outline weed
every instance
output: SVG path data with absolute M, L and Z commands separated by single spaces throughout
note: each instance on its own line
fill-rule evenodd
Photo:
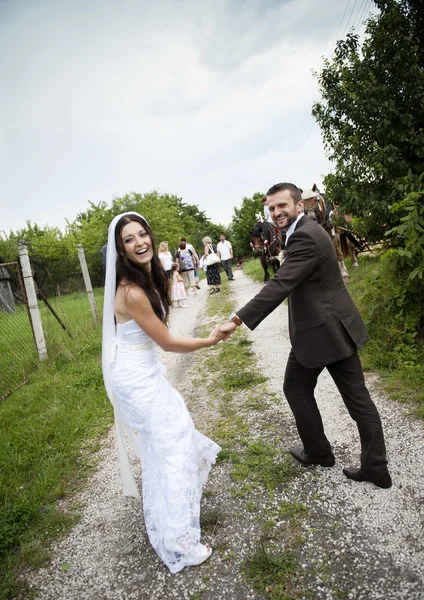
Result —
M 245 389 L 259 384 L 265 382 L 267 378 L 258 373 L 252 372 L 247 372 L 246 371 L 239 373 L 230 373 L 225 375 L 222 381 L 223 389 Z
M 200 523 L 202 532 L 214 534 L 219 526 L 223 524 L 223 515 L 220 509 L 207 509 L 201 513 Z
M 210 490 L 205 490 L 203 493 L 203 497 L 206 498 L 212 498 L 216 496 L 216 493 L 214 491 Z
M 241 452 L 241 460 L 234 465 L 232 476 L 236 481 L 242 481 L 249 480 L 254 484 L 263 486 L 267 490 L 274 490 L 277 485 L 290 480 L 297 475 L 298 470 L 288 455 L 282 455 L 275 446 L 261 442 L 253 441 L 246 449 Z
M 291 600 L 298 597 L 298 593 L 296 589 L 296 580 L 300 569 L 296 558 L 294 554 L 290 552 L 284 553 L 274 553 L 262 547 L 250 556 L 246 558 L 242 565 L 242 573 L 250 585 L 257 591 L 261 593 L 267 593 L 272 600 Z
M 260 396 L 249 396 L 245 403 L 245 407 L 248 409 L 257 411 L 258 412 L 266 411 L 269 406 L 269 404 L 266 399 L 265 399 L 259 395 Z
M 301 518 L 306 518 L 309 514 L 310 511 L 308 507 L 300 503 L 296 502 L 293 503 L 289 502 L 282 502 L 278 510 L 278 517 L 281 519 L 285 519 L 289 518 L 295 520 Z

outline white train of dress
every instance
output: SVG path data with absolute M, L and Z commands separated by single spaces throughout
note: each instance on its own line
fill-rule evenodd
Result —
M 142 463 L 142 486 L 144 518 L 149 539 L 154 549 L 173 574 L 187 566 L 184 554 L 168 551 L 167 547 L 179 544 L 190 550 L 196 548 L 200 541 L 200 503 L 203 486 L 221 448 L 217 444 L 195 429 L 193 422 L 182 397 L 165 378 L 166 368 L 159 362 L 156 344 L 140 329 L 135 320 L 117 326 L 117 343 L 116 360 L 112 370 L 112 386 L 116 404 L 125 424 L 136 431 L 137 451 Z

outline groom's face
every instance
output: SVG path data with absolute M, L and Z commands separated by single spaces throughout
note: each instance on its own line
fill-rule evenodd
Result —
M 303 201 L 299 201 L 296 205 L 288 190 L 278 191 L 277 193 L 267 197 L 267 204 L 273 221 L 276 226 L 283 230 L 287 230 L 291 224 L 295 222 L 299 214 L 303 212 Z

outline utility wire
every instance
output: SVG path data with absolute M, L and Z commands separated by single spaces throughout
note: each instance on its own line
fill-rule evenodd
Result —
M 352 17 L 352 15 L 356 6 L 357 2 L 357 0 L 355 0 L 353 7 L 348 20 L 344 31 L 343 36 L 345 35 L 347 30 L 348 30 L 349 23 Z
M 367 6 L 365 6 L 364 10 L 361 16 L 360 22 L 362 25 L 362 23 L 366 17 L 373 3 L 373 0 L 369 0 L 369 2 Z
M 361 15 L 363 12 L 368 1 L 369 0 L 362 0 L 362 2 L 359 8 L 356 16 L 354 21 L 353 28 L 356 29 L 361 25 L 362 20 Z
M 334 48 L 337 41 L 339 32 L 345 17 L 348 7 L 350 3 L 350 0 L 348 0 L 341 20 L 335 37 L 331 47 L 331 51 L 330 54 L 332 54 Z

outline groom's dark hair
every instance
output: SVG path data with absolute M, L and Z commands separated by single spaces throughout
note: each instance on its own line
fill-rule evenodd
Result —
M 271 196 L 281 191 L 288 190 L 295 204 L 302 200 L 301 193 L 300 189 L 295 185 L 291 183 L 283 182 L 285 183 L 278 183 L 272 186 L 267 192 L 266 196 Z

